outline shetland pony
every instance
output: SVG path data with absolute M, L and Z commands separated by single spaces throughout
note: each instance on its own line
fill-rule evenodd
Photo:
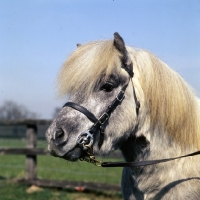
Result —
M 129 162 L 176 157 L 196 151 L 200 149 L 200 102 L 186 82 L 174 71 L 150 52 L 143 50 L 137 50 L 129 46 L 125 46 L 122 38 L 117 34 L 115 34 L 114 40 L 110 40 L 91 42 L 87 44 L 81 45 L 72 53 L 64 64 L 58 77 L 58 91 L 61 96 L 68 95 L 70 101 L 82 106 L 88 110 L 96 116 L 100 117 L 116 96 L 130 77 L 126 70 L 122 67 L 125 58 L 133 68 L 134 75 L 128 83 L 123 100 L 110 115 L 108 120 L 105 125 L 104 142 L 99 150 L 98 143 L 100 139 L 99 130 L 97 129 L 93 136 L 94 141 L 92 147 L 95 155 L 108 154 L 115 150 L 120 149 L 124 157 L 124 160 Z M 200 156 L 197 156 L 184 158 L 160 164 L 140 167 L 125 167 L 123 170 L 121 183 L 123 198 L 129 200 L 147 200 L 151 199 L 158 200 L 187 200 L 189 199 L 196 200 L 200 198 Z M 76 161 L 84 156 L 84 150 L 81 146 L 77 145 L 77 137 L 84 130 L 88 130 L 93 124 L 84 114 L 70 107 L 64 107 L 53 121 L 46 133 L 48 144 L 48 148 L 52 155 L 57 156 L 72 161 Z M 136 103 L 134 95 L 140 103 L 140 108 L 138 114 L 136 111 Z

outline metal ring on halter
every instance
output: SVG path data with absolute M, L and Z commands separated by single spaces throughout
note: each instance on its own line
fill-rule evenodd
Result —
M 86 130 L 86 131 L 81 132 L 77 137 L 76 143 L 81 146 L 82 146 L 84 150 L 86 150 L 92 146 L 93 142 L 93 135 L 88 131 L 90 130 Z

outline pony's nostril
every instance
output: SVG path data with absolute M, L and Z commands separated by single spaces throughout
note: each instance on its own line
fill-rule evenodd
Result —
M 63 129 L 60 128 L 55 131 L 53 139 L 56 145 L 58 146 L 62 146 L 66 144 L 66 135 L 63 130 Z
M 64 136 L 64 131 L 60 128 L 58 129 L 57 129 L 54 135 L 54 139 L 56 140 L 57 139 L 62 139 Z

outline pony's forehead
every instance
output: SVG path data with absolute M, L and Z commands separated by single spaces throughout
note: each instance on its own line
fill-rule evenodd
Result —
M 93 42 L 83 45 L 79 46 L 69 57 L 62 67 L 60 73 L 58 77 L 58 91 L 61 96 L 71 93 L 75 93 L 78 91 L 83 90 L 87 93 L 91 92 L 94 88 L 96 83 L 101 79 L 103 75 L 105 76 L 109 76 L 114 73 L 115 74 L 119 74 L 121 70 L 121 66 L 120 55 L 113 45 L 113 41 L 109 40 L 107 41 L 103 41 Z

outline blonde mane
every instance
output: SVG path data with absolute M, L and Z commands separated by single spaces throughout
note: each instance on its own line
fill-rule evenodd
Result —
M 133 66 L 137 68 L 140 74 L 140 78 L 139 80 L 144 93 L 146 102 L 145 107 L 150 110 L 151 122 L 152 125 L 156 125 L 161 124 L 169 134 L 169 136 L 180 143 L 184 149 L 185 145 L 195 149 L 200 148 L 200 126 L 198 121 L 199 113 L 199 106 L 196 98 L 192 91 L 183 79 L 174 71 L 165 64 L 150 53 L 145 51 L 136 51 L 129 47 L 128 50 L 133 60 Z M 109 76 L 114 71 L 120 74 L 121 64 L 119 57 L 119 53 L 113 45 L 113 40 L 109 40 L 107 41 L 101 41 L 88 43 L 88 44 L 79 46 L 69 57 L 63 66 L 58 77 L 58 88 L 60 96 L 68 94 L 74 94 L 78 91 L 84 91 L 85 95 L 89 95 L 93 90 L 100 79 L 103 75 Z
M 189 147 L 195 149 L 200 149 L 200 123 L 199 119 L 200 115 L 199 105 L 199 101 L 195 95 L 192 90 L 182 78 L 181 76 L 170 68 L 164 63 L 149 52 L 140 51 L 138 52 L 134 52 L 135 61 L 139 71 L 140 71 L 141 84 L 145 96 L 146 106 L 150 111 L 151 119 L 151 123 L 154 125 L 162 124 L 162 125 L 169 134 L 169 136 L 180 143 L 183 149 Z

